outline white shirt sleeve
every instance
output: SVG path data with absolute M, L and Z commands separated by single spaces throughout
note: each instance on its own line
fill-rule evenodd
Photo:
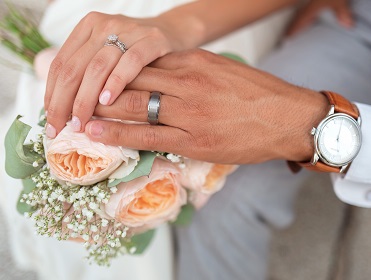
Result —
M 349 204 L 357 206 L 371 208 L 371 106 L 363 104 L 356 104 L 359 110 L 362 121 L 361 125 L 362 135 L 362 145 L 359 153 L 352 163 L 347 173 L 344 177 L 338 174 L 332 174 L 333 183 L 335 192 L 339 199 Z

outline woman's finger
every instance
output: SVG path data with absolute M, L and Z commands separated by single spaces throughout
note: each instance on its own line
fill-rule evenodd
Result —
M 125 53 L 121 58 L 119 62 L 110 75 L 99 98 L 100 105 L 111 105 L 122 92 L 128 83 L 130 83 L 139 73 L 144 67 L 155 59 L 167 53 L 163 46 L 163 42 L 154 41 L 152 37 L 148 36 L 134 43 Z
M 187 145 L 187 143 L 191 143 L 192 138 L 188 132 L 178 128 L 168 126 L 139 124 L 126 124 L 119 122 L 97 120 L 93 120 L 87 124 L 85 133 L 94 141 L 101 142 L 108 145 L 119 146 L 124 146 L 130 148 L 144 150 L 151 150 L 164 151 L 178 154 L 182 149 L 183 153 L 187 148 L 192 149 L 192 145 Z
M 58 76 L 48 109 L 48 113 L 47 117 L 48 123 L 46 132 L 48 137 L 53 138 L 58 134 L 65 125 L 69 118 L 72 112 L 72 109 L 75 97 L 80 86 L 86 67 L 101 47 L 98 43 L 98 45 L 90 39 L 83 47 L 78 50 L 62 68 Z
M 148 110 L 148 105 L 150 96 L 150 92 L 146 91 L 125 90 L 110 107 L 98 104 L 93 114 L 100 117 L 142 122 L 147 122 Z M 178 118 L 180 114 L 184 116 L 186 112 L 182 113 L 178 111 L 185 107 L 182 100 L 178 98 L 164 94 L 162 94 L 159 112 L 159 123 L 170 126 L 182 126 L 182 120 Z
M 98 102 L 98 98 L 102 91 L 104 84 L 123 54 L 121 50 L 115 47 L 109 46 L 101 46 L 101 48 L 90 62 L 89 62 L 84 74 L 83 79 L 77 93 L 73 103 L 72 116 L 72 126 L 75 131 L 83 131 L 86 124 L 93 114 L 94 109 Z
M 69 36 L 68 38 L 61 48 L 56 57 L 51 64 L 48 76 L 46 88 L 46 92 L 44 98 L 44 107 L 47 112 L 53 93 L 56 82 L 60 74 L 63 67 L 72 56 L 88 41 L 91 35 L 92 31 L 91 27 L 87 26 L 86 17 L 80 21 Z

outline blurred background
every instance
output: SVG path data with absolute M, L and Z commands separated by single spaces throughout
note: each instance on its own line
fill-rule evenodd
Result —
M 370 280 L 371 268 L 369 263 L 371 259 L 371 211 L 346 205 L 339 201 L 335 196 L 327 176 L 319 175 L 303 186 L 297 201 L 297 217 L 295 222 L 289 229 L 276 232 L 271 246 L 271 252 L 269 280 Z M 0 212 L 0 268 L 0 280 L 16 280 L 20 279 L 37 280 L 36 274 L 18 269 L 12 260 L 7 240 L 7 233 L 5 221 Z M 0 63 L 0 117 L 14 101 L 19 71 Z M 11 0 L 12 3 L 28 8 L 36 20 L 40 20 L 47 3 L 43 0 Z M 0 46 L 0 58 L 4 58 L 17 64 L 17 58 L 4 48 Z M 3 0 L 0 0 L 0 17 L 4 16 L 6 9 Z

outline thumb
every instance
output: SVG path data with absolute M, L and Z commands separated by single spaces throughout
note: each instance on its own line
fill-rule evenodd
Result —
M 350 28 L 354 26 L 354 20 L 352 12 L 349 6 L 348 5 L 344 5 L 335 10 L 335 12 L 338 22 L 343 26 L 347 28 Z
M 292 36 L 296 34 L 312 24 L 315 20 L 321 8 L 309 5 L 297 14 L 294 19 L 289 26 L 286 33 L 287 36 Z

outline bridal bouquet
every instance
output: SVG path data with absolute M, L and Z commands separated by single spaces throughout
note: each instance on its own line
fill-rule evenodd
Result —
M 47 139 L 44 129 L 35 140 L 25 141 L 32 127 L 21 122 L 19 115 L 11 126 L 5 138 L 6 154 L 6 171 L 12 177 L 22 179 L 24 188 L 20 195 L 17 207 L 18 211 L 34 221 L 37 234 L 51 237 L 61 240 L 74 240 L 82 242 L 88 251 L 88 259 L 102 265 L 108 265 L 111 259 L 122 253 L 139 254 L 147 247 L 154 234 L 155 228 L 167 222 L 183 224 L 191 218 L 193 209 L 202 207 L 211 195 L 222 188 L 227 175 L 235 170 L 236 166 L 214 164 L 188 159 L 169 153 L 133 150 L 123 147 L 108 146 L 101 143 L 93 142 L 83 133 L 74 132 L 68 124 L 55 139 Z M 43 126 L 46 118 L 42 115 L 40 125 Z
M 120 254 L 141 254 L 149 244 L 154 235 L 156 227 L 168 222 L 178 225 L 187 224 L 192 217 L 193 211 L 202 207 L 214 193 L 222 188 L 228 175 L 235 170 L 237 166 L 216 164 L 193 160 L 165 152 L 139 151 L 121 147 L 114 147 L 91 141 L 84 133 L 73 132 L 68 123 L 55 139 L 48 139 L 45 135 L 44 126 L 46 121 L 43 111 L 40 117 L 40 133 L 36 139 L 28 140 L 31 127 L 21 121 L 19 115 L 9 129 L 5 139 L 6 157 L 5 167 L 9 176 L 22 180 L 23 186 L 17 205 L 18 212 L 33 220 L 37 234 L 63 240 L 73 240 L 83 243 L 88 251 L 87 259 L 100 265 L 109 265 L 111 260 Z M 8 35 L 0 36 L 1 42 L 25 60 L 33 65 L 35 75 L 40 80 L 46 80 L 49 67 L 59 49 L 50 46 L 26 17 L 10 7 L 10 15 L 0 22 L 0 27 L 19 38 L 13 43 Z M 238 56 L 228 53 L 222 53 L 228 58 L 244 61 Z

